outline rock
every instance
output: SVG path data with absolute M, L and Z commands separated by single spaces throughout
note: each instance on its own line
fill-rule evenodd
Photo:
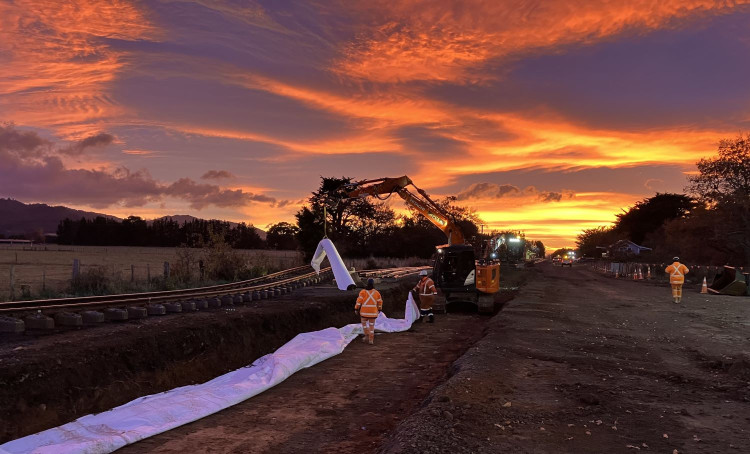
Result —
M 579 401 L 580 401 L 585 404 L 590 405 L 597 405 L 601 404 L 597 396 L 593 394 L 584 394 L 579 397 Z

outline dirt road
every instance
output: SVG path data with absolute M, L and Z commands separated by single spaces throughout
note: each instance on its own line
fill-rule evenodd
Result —
M 129 453 L 146 452 L 169 453 L 204 452 L 269 453 L 307 453 L 318 452 L 357 453 L 372 452 L 380 446 L 386 434 L 406 416 L 414 411 L 434 387 L 446 378 L 446 373 L 452 363 L 482 335 L 482 327 L 489 319 L 475 314 L 449 314 L 433 324 L 417 324 L 410 332 L 376 335 L 376 345 L 366 345 L 357 340 L 348 346 L 344 353 L 294 375 L 273 389 L 217 414 L 127 447 L 118 452 Z
M 436 388 L 419 411 L 405 420 L 380 450 L 387 452 L 410 453 L 436 452 L 455 453 L 463 452 L 606 453 L 619 452 L 699 453 L 750 452 L 750 298 L 701 295 L 693 288 L 686 288 L 681 306 L 672 303 L 669 289 L 642 282 L 623 281 L 601 276 L 582 267 L 562 268 L 545 265 L 538 269 L 517 297 L 487 325 L 487 334 L 454 365 L 456 372 L 447 382 Z

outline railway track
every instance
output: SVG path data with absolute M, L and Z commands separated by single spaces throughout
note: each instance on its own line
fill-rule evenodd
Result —
M 149 316 L 230 307 L 252 301 L 277 297 L 304 286 L 313 285 L 332 278 L 331 268 L 326 268 L 317 273 L 308 266 L 301 266 L 256 278 L 227 284 L 176 290 L 127 294 L 6 302 L 0 303 L 0 332 L 18 333 L 28 329 L 35 330 L 49 330 L 58 327 L 74 327 L 97 324 L 106 321 L 120 321 L 145 318 Z M 388 269 L 360 271 L 360 277 L 399 278 L 417 273 L 426 267 L 401 267 Z

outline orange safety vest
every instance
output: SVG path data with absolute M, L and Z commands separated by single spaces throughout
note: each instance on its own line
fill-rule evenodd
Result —
M 360 316 L 368 318 L 376 318 L 381 310 L 383 302 L 380 293 L 374 289 L 370 290 L 363 289 L 360 292 L 356 302 L 355 309 L 360 311 Z
M 674 263 L 666 267 L 665 272 L 669 274 L 670 278 L 670 284 L 684 284 L 684 275 L 689 272 L 688 268 L 684 265 L 678 262 L 674 262 Z
M 435 296 L 437 293 L 434 283 L 432 279 L 428 277 L 424 281 L 420 280 L 415 288 L 419 290 L 420 308 L 426 310 L 431 309 L 434 302 Z

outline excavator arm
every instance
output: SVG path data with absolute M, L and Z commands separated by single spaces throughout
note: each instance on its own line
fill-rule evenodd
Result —
M 383 200 L 396 192 L 407 204 L 424 216 L 437 227 L 442 230 L 448 239 L 448 245 L 457 245 L 466 244 L 465 238 L 461 230 L 453 221 L 443 208 L 433 201 L 425 191 L 419 188 L 406 176 L 394 178 L 384 178 L 360 181 L 347 186 L 348 198 L 362 198 L 370 196 Z M 406 188 L 411 185 L 418 194 L 414 194 Z

